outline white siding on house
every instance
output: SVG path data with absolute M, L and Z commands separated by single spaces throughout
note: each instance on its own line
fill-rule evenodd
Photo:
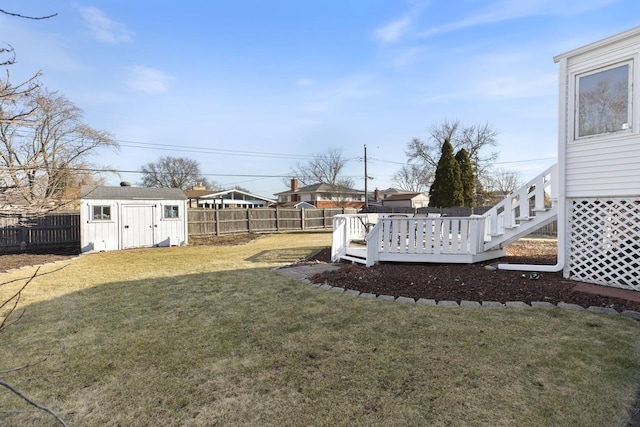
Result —
M 559 200 L 558 210 L 559 234 L 565 261 L 563 268 L 564 277 L 604 285 L 639 290 L 637 258 L 637 227 L 640 213 L 640 120 L 640 26 L 633 29 L 558 56 L 554 60 L 559 63 L 559 107 L 558 156 Z M 584 116 L 579 118 L 585 126 L 580 132 L 576 132 L 579 101 L 585 102 Z M 616 78 L 603 77 L 612 70 L 620 71 L 627 69 L 627 74 L 618 74 Z M 580 83 L 585 83 L 585 92 L 580 93 Z M 600 81 L 591 77 L 596 75 Z
M 580 197 L 623 196 L 640 194 L 640 145 L 640 89 L 637 85 L 640 80 L 640 27 L 621 34 L 567 53 L 555 58 L 556 62 L 560 62 L 560 124 L 559 159 L 564 158 L 564 165 L 560 165 L 565 179 L 566 198 Z M 630 104 L 632 112 L 629 130 L 580 138 L 575 138 L 575 113 L 577 106 L 576 82 L 580 75 L 621 63 L 629 63 L 631 67 L 630 85 L 633 89 L 630 100 Z
M 569 143 L 566 152 L 566 187 L 567 197 L 584 197 L 640 195 L 640 140 L 638 135 L 634 134 L 623 138 L 608 139 L 604 144 L 602 140 L 585 143 Z

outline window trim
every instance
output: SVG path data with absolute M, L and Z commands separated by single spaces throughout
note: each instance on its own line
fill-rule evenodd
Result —
M 113 211 L 113 206 L 108 204 L 98 204 L 94 205 L 89 205 L 90 213 L 90 222 L 114 222 L 112 211 Z M 95 208 L 101 208 L 100 213 L 100 218 L 95 217 Z M 109 212 L 109 217 L 104 219 L 104 208 L 108 208 Z
M 634 85 L 635 81 L 635 55 L 634 57 L 618 60 L 607 65 L 594 68 L 584 69 L 573 73 L 573 106 L 572 141 L 575 142 L 587 141 L 596 138 L 614 137 L 627 134 L 637 133 L 634 113 L 635 103 Z M 586 77 L 618 68 L 624 66 L 628 66 L 627 97 L 627 128 L 615 131 L 579 136 L 580 88 L 580 79 Z
M 180 204 L 163 204 L 162 207 L 162 220 L 181 220 L 181 213 L 182 209 L 180 209 Z M 167 209 L 170 208 L 175 208 L 176 212 L 177 212 L 177 216 L 167 216 Z

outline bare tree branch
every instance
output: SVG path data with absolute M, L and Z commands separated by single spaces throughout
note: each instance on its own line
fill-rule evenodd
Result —
M 14 295 L 9 298 L 0 305 L 0 310 L 6 306 L 12 303 L 12 307 L 10 307 L 6 315 L 4 315 L 0 324 L 0 332 L 15 322 L 8 323 L 8 320 L 13 312 L 15 311 L 21 297 L 23 291 L 31 282 L 37 275 L 41 267 L 38 267 L 34 273 L 23 285 Z M 19 316 L 22 317 L 22 314 Z
M 95 130 L 83 123 L 83 111 L 65 97 L 41 88 L 31 88 L 16 100 L 0 97 L 0 165 L 4 171 L 0 178 L 2 186 L 13 188 L 9 195 L 32 211 L 41 211 L 54 208 L 60 203 L 67 188 L 85 181 L 94 175 L 86 173 L 89 158 L 96 152 L 104 148 L 117 149 L 118 145 L 107 132 Z M 77 172 L 77 168 L 86 169 L 81 174 Z
M 44 358 L 36 362 L 29 363 L 25 365 L 18 367 L 4 370 L 0 370 L 0 374 L 5 374 L 14 372 L 22 370 L 31 367 L 35 366 L 47 360 L 47 358 Z
M 427 191 L 433 179 L 433 174 L 427 167 L 413 163 L 401 166 L 403 167 L 393 175 L 393 181 L 402 190 L 414 192 L 422 192 Z
M 187 190 L 197 185 L 212 188 L 218 184 L 209 181 L 202 176 L 198 162 L 189 158 L 181 157 L 163 156 L 158 161 L 149 163 L 142 166 L 141 171 L 143 175 L 141 185 L 145 187 L 176 188 Z
M 312 160 L 305 164 L 297 163 L 295 167 L 290 172 L 292 176 L 298 179 L 302 186 L 317 184 L 328 184 L 332 186 L 352 187 L 354 185 L 352 178 L 342 177 L 341 173 L 347 161 L 343 156 L 342 149 L 338 148 L 332 148 L 321 154 L 314 154 Z
M 45 16 L 37 17 L 28 16 L 10 12 L 0 9 L 0 13 L 6 14 L 7 15 L 21 18 L 25 19 L 36 20 L 41 20 L 48 19 L 54 17 L 58 15 L 58 13 L 53 14 Z
M 39 409 L 48 413 L 55 418 L 56 421 L 63 426 L 67 427 L 67 425 L 55 412 L 48 408 L 44 406 L 39 404 L 31 399 L 23 393 L 4 381 L 0 380 L 0 386 L 1 386 L 6 388 L 29 404 Z
M 445 120 L 441 123 L 433 123 L 429 129 L 429 138 L 425 142 L 415 137 L 408 145 L 406 153 L 410 161 L 416 160 L 434 173 L 440 158 L 443 142 L 448 139 L 456 152 L 463 148 L 468 152 L 473 168 L 474 176 L 482 181 L 487 181 L 489 177 L 489 170 L 497 157 L 499 153 L 487 150 L 497 145 L 496 138 L 499 133 L 486 123 L 463 126 L 458 120 L 452 121 Z
M 9 322 L 8 320 L 16 310 L 19 301 L 23 291 L 38 275 L 40 268 L 39 266 L 33 274 L 25 280 L 26 281 L 14 295 L 9 298 L 0 305 L 0 310 L 10 305 L 6 313 L 2 315 L 2 320 L 0 323 L 0 332 L 14 324 L 23 316 L 25 310 L 22 310 L 18 318 Z M 50 409 L 37 403 L 21 392 L 6 382 L 0 379 L 0 385 L 6 388 L 29 404 L 52 415 L 61 425 L 66 426 L 66 423 L 54 412 Z M 3 370 L 0 371 L 0 374 L 10 373 L 31 367 L 43 362 L 46 358 L 37 362 L 30 363 L 20 367 Z M 45 274 L 49 274 L 67 267 L 63 266 Z M 4 285 L 8 283 L 16 282 L 17 280 L 1 283 L 0 285 Z

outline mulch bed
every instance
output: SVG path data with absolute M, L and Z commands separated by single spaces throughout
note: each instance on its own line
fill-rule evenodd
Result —
M 561 302 L 580 305 L 585 308 L 592 306 L 613 308 L 619 312 L 627 310 L 640 311 L 640 302 L 579 291 L 574 289 L 579 282 L 563 279 L 562 272 L 552 273 L 540 273 L 532 278 L 528 272 L 489 269 L 485 267 L 501 263 L 534 264 L 554 265 L 556 261 L 556 242 L 548 240 L 523 240 L 508 246 L 506 257 L 485 263 L 469 264 L 436 264 L 382 263 L 369 267 L 359 264 L 344 263 L 339 270 L 316 275 L 311 280 L 316 283 L 329 283 L 330 285 L 378 295 L 402 296 L 417 299 L 421 298 L 439 301 L 447 300 L 456 301 L 495 301 L 503 303 L 514 301 L 521 301 L 529 304 L 535 301 L 557 304 Z M 326 248 L 305 262 L 330 262 L 330 248 Z M 600 287 L 606 291 L 611 288 Z

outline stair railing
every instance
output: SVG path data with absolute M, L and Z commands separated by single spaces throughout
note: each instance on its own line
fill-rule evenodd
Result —
M 485 226 L 485 242 L 484 249 L 488 250 L 508 240 L 509 236 L 515 234 L 514 230 L 521 224 L 534 218 L 536 214 L 544 212 L 552 208 L 557 201 L 557 164 L 554 164 L 498 203 L 483 215 L 486 221 Z

